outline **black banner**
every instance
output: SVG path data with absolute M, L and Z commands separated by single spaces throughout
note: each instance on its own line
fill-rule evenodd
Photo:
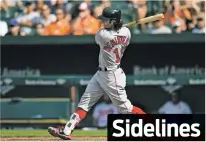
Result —
M 178 114 L 162 115 L 124 115 L 122 114 L 118 115 L 110 114 L 112 115 L 108 115 L 108 141 L 205 141 L 205 114 L 191 115 L 183 115 Z
M 70 94 L 70 89 L 69 87 L 53 86 L 10 86 L 6 85 L 8 86 L 1 86 L 1 93 L 0 98 L 11 98 L 15 97 L 30 98 L 70 98 L 71 92 Z
M 1 69 L 5 68 L 10 69 L 23 70 L 27 69 L 26 71 L 31 73 L 33 68 L 33 74 L 37 75 L 42 74 L 93 74 L 97 71 L 98 61 L 99 48 L 96 44 L 74 45 L 71 44 L 67 45 L 1 45 Z M 204 57 L 204 43 L 181 43 L 175 44 L 168 43 L 166 44 L 132 44 L 128 46 L 123 57 L 121 65 L 124 70 L 126 74 L 133 74 L 133 69 L 136 64 L 142 67 L 152 67 L 150 66 L 163 67 L 169 64 L 169 66 L 173 65 L 177 67 L 191 67 L 195 66 L 204 67 L 205 63 Z M 23 71 L 22 74 L 26 74 Z

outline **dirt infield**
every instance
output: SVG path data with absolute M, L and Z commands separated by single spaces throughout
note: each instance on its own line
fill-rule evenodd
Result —
M 0 138 L 1 141 L 62 141 L 62 140 L 58 138 L 46 137 L 7 137 L 5 138 Z M 77 136 L 79 137 L 74 137 L 73 136 L 72 141 L 106 141 L 107 139 L 108 138 L 101 136 L 102 137 L 98 136 L 94 137 L 89 136 L 91 137 L 87 136 L 89 137 L 83 136 Z

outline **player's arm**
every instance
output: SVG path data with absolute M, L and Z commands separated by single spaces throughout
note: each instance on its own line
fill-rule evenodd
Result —
M 106 41 L 108 37 L 108 33 L 105 33 L 107 32 L 103 29 L 101 29 L 96 33 L 95 38 L 96 45 L 97 44 L 101 47 L 102 44 L 103 46 Z
M 95 35 L 95 40 L 96 44 L 100 46 L 100 42 L 102 41 L 102 30 L 100 29 Z
M 99 44 L 99 37 L 98 32 L 95 36 L 95 41 L 98 46 Z
M 130 43 L 131 39 L 131 33 L 129 29 L 127 27 L 127 31 L 128 35 L 127 33 L 128 37 L 128 44 L 126 45 L 127 47 Z

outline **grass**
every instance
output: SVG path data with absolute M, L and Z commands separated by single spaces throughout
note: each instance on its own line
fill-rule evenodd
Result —
M 50 136 L 48 132 L 46 131 L 48 130 L 0 130 L 0 137 L 4 138 L 19 137 L 48 137 Z M 101 130 L 87 131 L 79 130 L 75 130 L 72 135 L 73 136 L 88 136 L 92 137 L 99 136 L 107 136 L 107 131 L 105 130 Z

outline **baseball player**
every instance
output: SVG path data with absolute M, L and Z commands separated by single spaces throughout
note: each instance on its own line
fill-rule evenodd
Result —
M 85 117 L 87 113 L 96 102 L 105 94 L 109 96 L 112 102 L 118 109 L 119 113 L 126 114 L 145 114 L 145 112 L 139 108 L 132 105 L 130 101 L 127 96 L 125 89 L 126 83 L 126 77 L 124 72 L 120 66 L 121 59 L 123 55 L 125 50 L 129 44 L 131 38 L 131 34 L 128 28 L 122 26 L 123 24 L 121 18 L 121 11 L 117 9 L 112 9 L 108 7 L 103 10 L 102 14 L 98 18 L 104 23 L 104 28 L 101 29 L 96 33 L 95 38 L 96 43 L 100 46 L 99 61 L 99 65 L 98 70 L 92 78 L 89 83 L 81 99 L 75 112 L 71 115 L 70 119 L 64 128 L 59 128 L 49 127 L 48 131 L 52 136 L 60 138 L 64 140 L 71 140 L 71 134 L 77 124 Z

